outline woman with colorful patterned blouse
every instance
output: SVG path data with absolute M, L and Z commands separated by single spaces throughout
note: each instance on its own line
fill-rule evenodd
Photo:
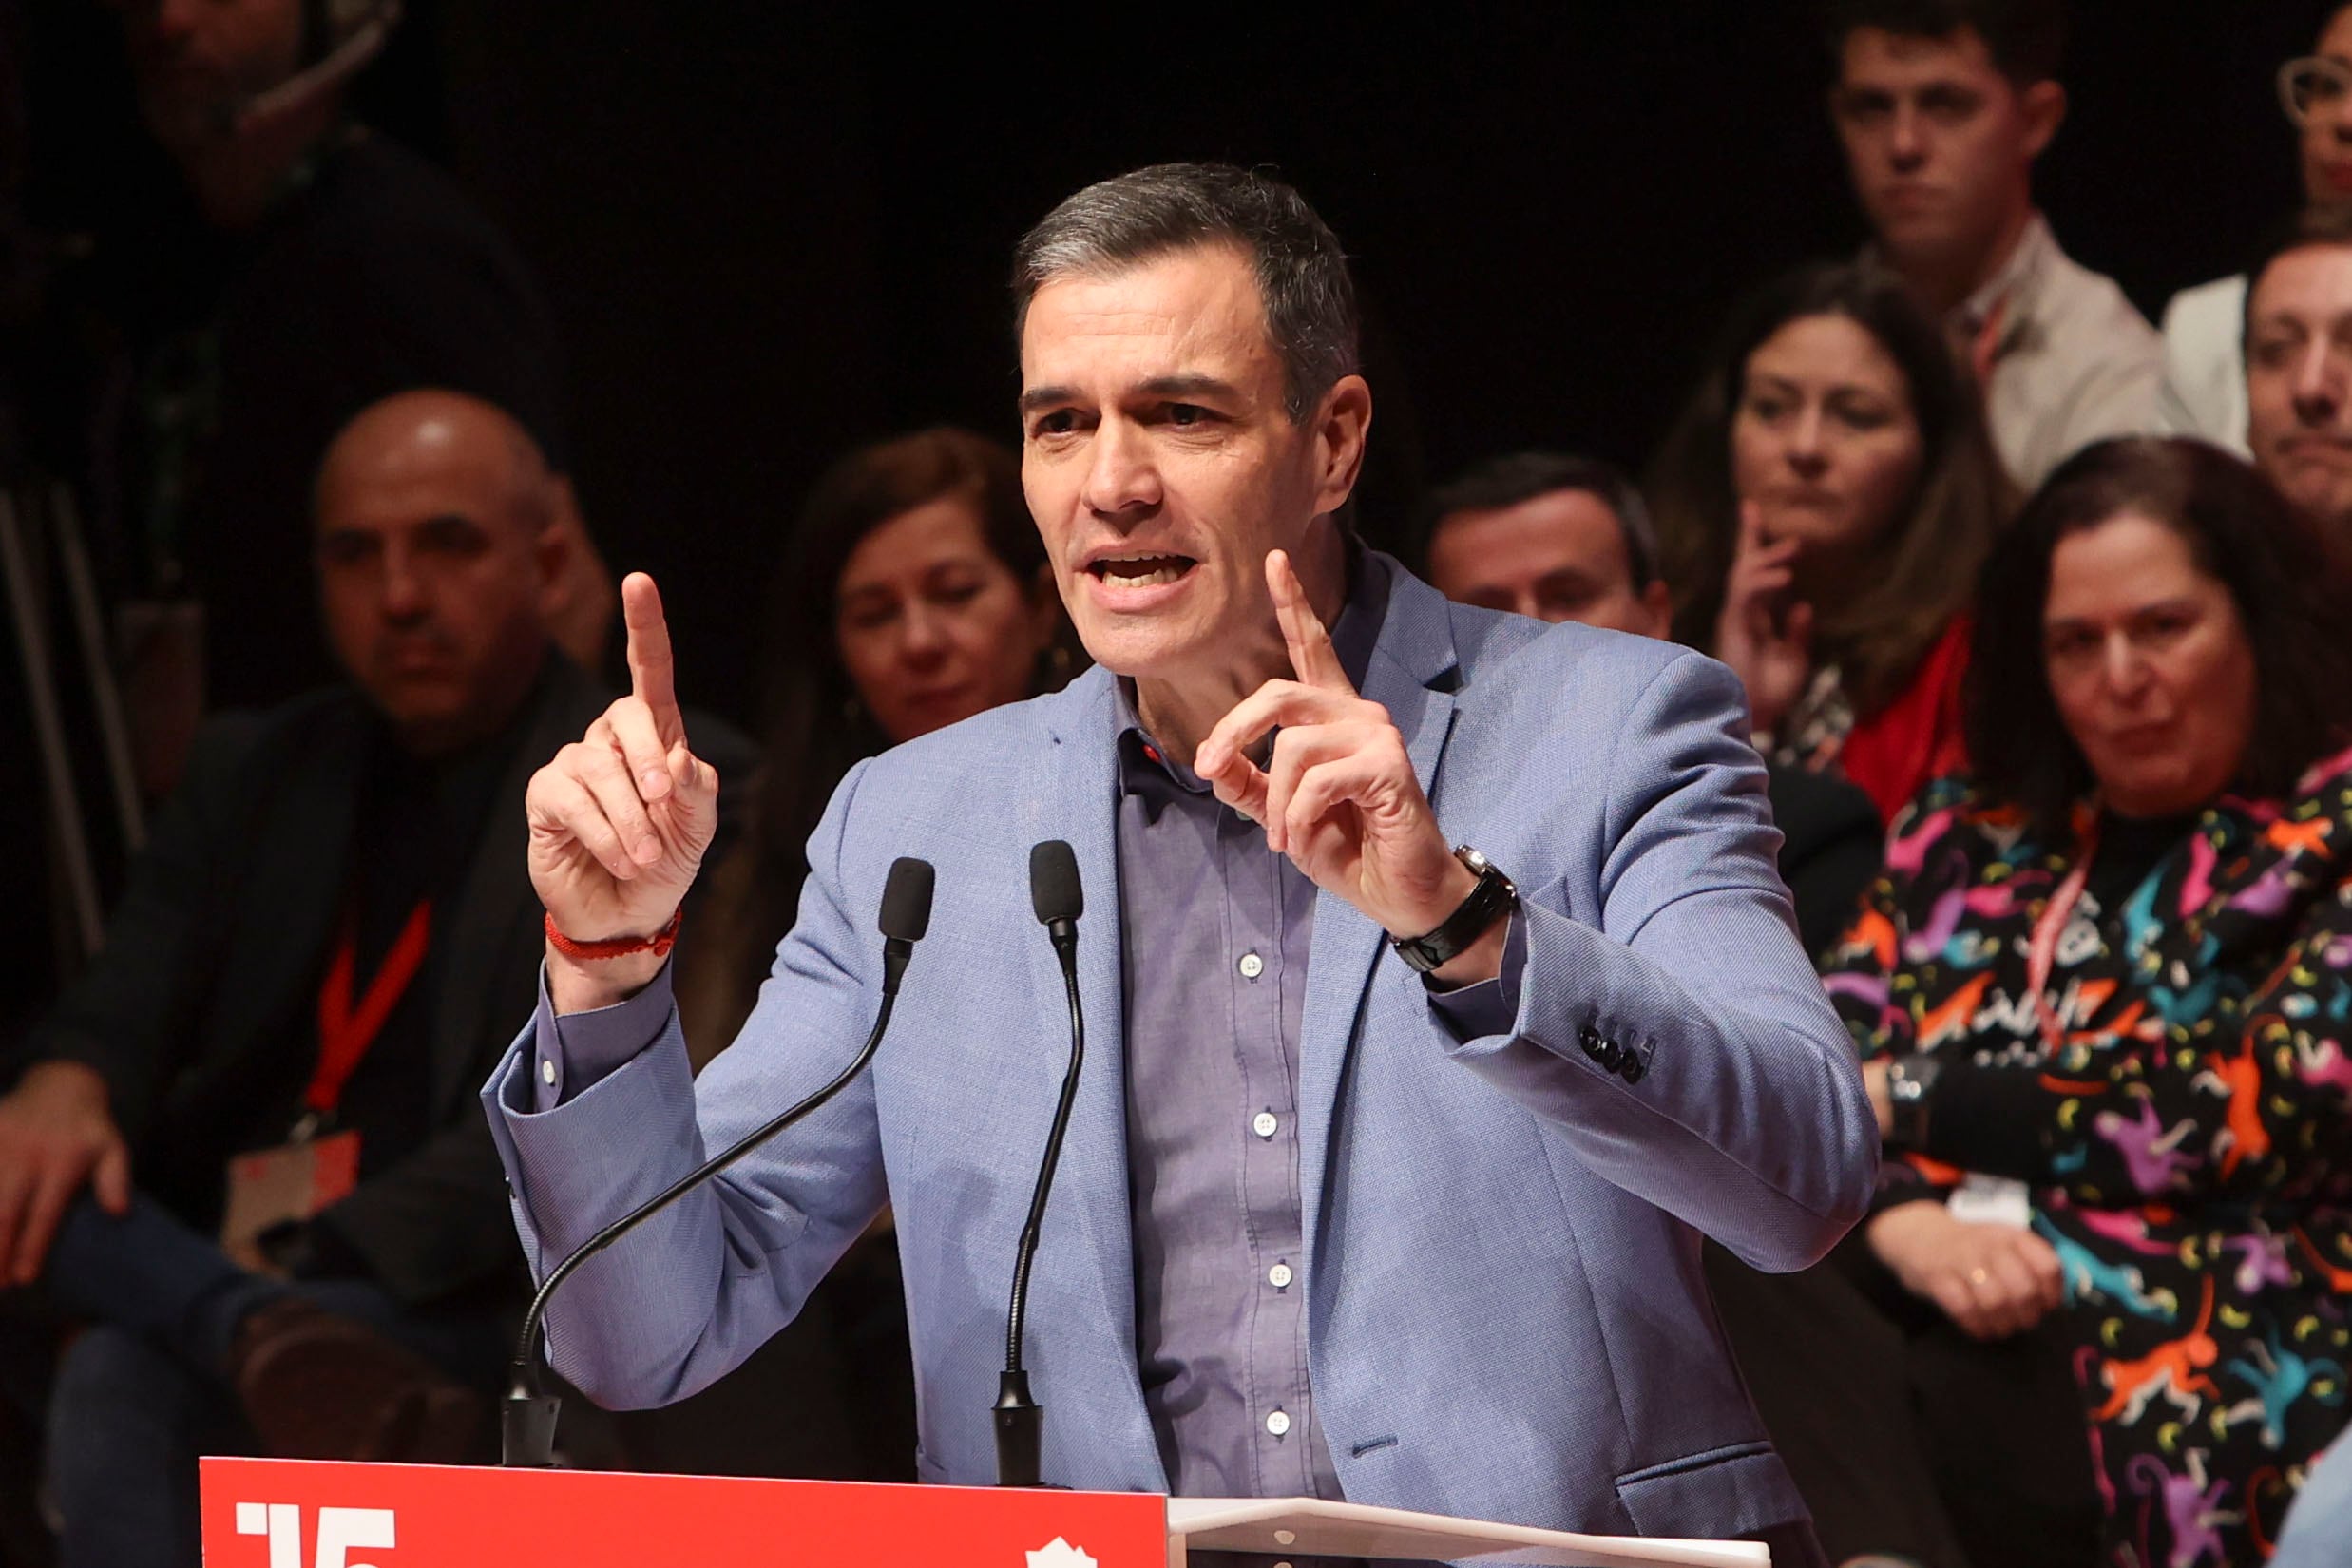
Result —
M 1977 1342 L 2045 1342 L 2074 1375 L 2101 1530 L 2100 1561 L 2149 1568 L 2259 1562 L 2309 1464 L 2352 1416 L 2352 629 L 2324 547 L 2249 468 L 2195 442 L 2132 440 L 2096 445 L 2060 468 L 1995 550 L 1979 595 L 1965 724 L 1975 776 L 1931 784 L 1894 824 L 1886 871 L 1829 963 L 1825 980 L 1861 1048 L 1889 1150 L 1865 1245 L 1894 1279 Z

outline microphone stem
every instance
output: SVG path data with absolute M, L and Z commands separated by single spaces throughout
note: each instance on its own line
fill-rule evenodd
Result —
M 1056 922 L 1051 934 L 1063 974 L 1071 1024 L 1072 1049 L 1029 1210 L 1020 1239 L 1008 1314 L 1006 1372 L 1023 1373 L 1026 1298 L 1029 1276 L 1057 1165 L 1072 1112 L 1084 1054 L 1084 1030 L 1076 966 L 1076 930 L 1073 923 Z
M 561 1262 L 539 1286 L 526 1312 L 509 1368 L 508 1410 L 526 1425 L 519 1434 L 510 1424 L 502 1463 L 507 1466 L 545 1467 L 551 1463 L 554 1400 L 545 1395 L 540 1372 L 543 1319 L 552 1293 L 584 1263 L 614 1244 L 645 1219 L 831 1100 L 871 1061 L 888 1028 L 902 976 L 912 951 L 912 943 L 903 938 L 886 938 L 882 998 L 871 1032 L 856 1058 L 829 1082 L 603 1229 Z M 527 1455 L 516 1452 L 518 1445 L 535 1450 Z

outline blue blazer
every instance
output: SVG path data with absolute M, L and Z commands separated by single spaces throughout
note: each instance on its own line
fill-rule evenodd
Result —
M 1701 1232 L 1757 1268 L 1792 1271 L 1820 1258 L 1865 1209 L 1879 1139 L 1852 1050 L 1794 935 L 1738 684 L 1722 666 L 1673 644 L 1454 606 L 1398 568 L 1364 691 L 1390 711 L 1447 834 L 1490 853 L 1525 897 L 1506 975 L 1517 1014 L 1507 1034 L 1457 1039 L 1372 921 L 1328 892 L 1317 903 L 1300 1049 L 1301 1166 L 1310 1379 L 1326 1438 L 1348 1500 L 1554 1528 L 1719 1539 L 1806 1517 L 1750 1405 L 1700 1278 Z M 1090 1048 L 1031 1286 L 1028 1366 L 1046 1416 L 1045 1476 L 1080 1489 L 1167 1489 L 1138 1376 L 1123 1087 L 1113 677 L 1098 668 L 1061 693 L 989 713 L 872 759 L 846 777 L 813 840 L 800 913 L 744 1032 L 695 1080 L 663 985 L 595 1022 L 632 1030 L 619 1064 L 547 1112 L 532 1114 L 535 1057 L 554 1049 L 545 1010 L 484 1089 L 527 1255 L 542 1273 L 597 1229 L 834 1074 L 863 1042 L 878 1004 L 878 900 L 893 856 L 921 855 L 938 867 L 936 907 L 875 1065 L 834 1103 L 580 1272 L 551 1313 L 553 1365 L 602 1404 L 672 1402 L 723 1375 L 781 1326 L 886 1201 L 893 1207 L 908 1295 L 924 1479 L 987 1484 L 1010 1265 L 1067 1055 L 1067 1015 L 1057 963 L 1028 904 L 1027 853 L 1041 838 L 1071 841 L 1086 886 L 1079 961 Z

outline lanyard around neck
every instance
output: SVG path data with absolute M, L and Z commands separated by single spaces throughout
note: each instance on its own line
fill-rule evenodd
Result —
M 425 898 L 412 908 L 376 971 L 354 1005 L 353 999 L 356 952 L 356 916 L 348 913 L 318 998 L 317 1018 L 319 1050 L 316 1067 L 304 1095 L 304 1103 L 315 1116 L 323 1118 L 335 1110 L 349 1080 L 418 972 L 429 946 L 431 902 Z

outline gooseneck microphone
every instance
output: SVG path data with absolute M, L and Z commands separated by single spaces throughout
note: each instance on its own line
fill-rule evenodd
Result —
M 502 1412 L 502 1463 L 508 1467 L 550 1467 L 560 1404 L 558 1397 L 545 1393 L 541 1372 L 542 1319 L 553 1292 L 587 1260 L 615 1243 L 630 1231 L 742 1157 L 829 1101 L 872 1061 L 889 1024 L 901 981 L 915 944 L 927 933 L 934 889 L 935 870 L 928 862 L 904 856 L 893 863 L 886 883 L 877 925 L 885 937 L 882 999 L 872 1029 L 858 1056 L 828 1083 L 589 1238 L 547 1274 L 529 1304 L 509 1370 L 509 1384 Z
M 993 1410 L 1000 1486 L 1041 1486 L 1042 1410 L 1032 1399 L 1023 1363 L 1026 1297 L 1031 1269 L 1059 1157 L 1072 1111 L 1084 1054 L 1083 1020 L 1076 966 L 1077 922 L 1083 909 L 1082 887 L 1071 845 L 1055 839 L 1034 845 L 1029 861 L 1034 913 L 1045 927 L 1061 965 L 1070 1015 L 1071 1053 L 1026 1219 L 1019 1242 L 1007 1318 L 1006 1359 Z

